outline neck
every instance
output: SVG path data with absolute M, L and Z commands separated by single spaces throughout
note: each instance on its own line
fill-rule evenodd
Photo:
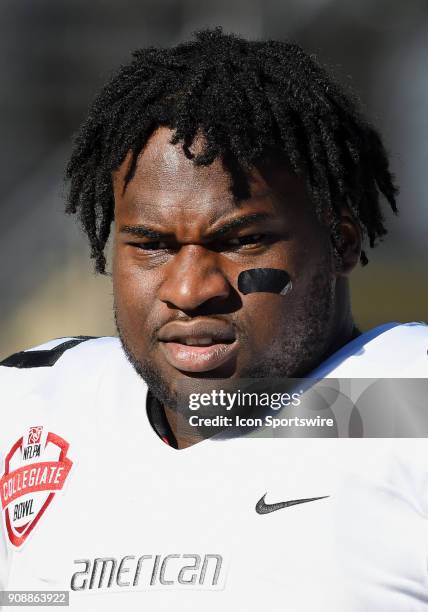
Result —
M 351 307 L 349 285 L 347 279 L 342 279 L 337 280 L 336 289 L 336 312 L 334 322 L 334 330 L 331 341 L 325 354 L 321 362 L 355 338 L 361 334 L 361 332 L 354 323 Z
M 184 449 L 197 443 L 204 439 L 202 436 L 197 434 L 189 424 L 186 418 L 175 410 L 168 407 L 164 407 L 165 416 L 176 441 L 178 449 Z

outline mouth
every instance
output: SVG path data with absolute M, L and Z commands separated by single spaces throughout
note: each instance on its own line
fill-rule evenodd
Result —
M 238 349 L 238 342 L 233 332 L 230 328 L 221 327 L 204 323 L 200 324 L 183 325 L 171 324 L 165 328 L 158 338 L 160 348 L 167 362 L 173 367 L 184 372 L 197 373 L 209 372 L 221 366 L 234 357 Z

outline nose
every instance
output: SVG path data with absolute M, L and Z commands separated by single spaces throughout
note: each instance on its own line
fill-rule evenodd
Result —
M 183 311 L 190 311 L 196 309 L 214 298 L 226 299 L 230 295 L 231 285 L 219 267 L 218 254 L 199 245 L 184 245 L 165 269 L 165 278 L 160 287 L 158 295 L 160 300 L 171 304 Z

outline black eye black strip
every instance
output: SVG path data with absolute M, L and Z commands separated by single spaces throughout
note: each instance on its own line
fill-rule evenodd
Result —
M 289 275 L 285 270 L 270 268 L 256 268 L 243 271 L 238 275 L 238 288 L 241 293 L 246 294 L 257 292 L 268 292 L 283 295 L 289 292 L 292 286 L 291 280 Z

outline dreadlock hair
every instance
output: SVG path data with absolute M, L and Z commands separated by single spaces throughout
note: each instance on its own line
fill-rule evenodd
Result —
M 194 40 L 169 48 L 148 48 L 136 50 L 130 63 L 121 67 L 96 97 L 75 139 L 74 148 L 66 172 L 70 185 L 66 212 L 77 214 L 89 239 L 96 270 L 104 274 L 106 262 L 104 251 L 114 216 L 112 172 L 120 166 L 128 152 L 132 153 L 125 181 L 125 187 L 134 175 L 138 157 L 149 137 L 158 126 L 165 125 L 175 130 L 170 144 L 181 143 L 184 153 L 198 165 L 209 165 L 219 156 L 232 177 L 232 191 L 236 199 L 249 197 L 248 171 L 272 151 L 287 159 L 293 171 L 304 176 L 307 188 L 319 219 L 330 225 L 333 244 L 340 244 L 339 221 L 340 210 L 344 203 L 348 204 L 371 248 L 387 232 L 378 200 L 382 193 L 395 213 L 397 189 L 389 169 L 388 158 L 379 134 L 361 115 L 354 100 L 339 87 L 322 67 L 296 44 L 276 41 L 248 41 L 215 28 L 196 32 Z M 198 155 L 192 155 L 190 148 L 198 132 L 204 136 L 204 147 Z M 363 250 L 361 264 L 369 262 Z

